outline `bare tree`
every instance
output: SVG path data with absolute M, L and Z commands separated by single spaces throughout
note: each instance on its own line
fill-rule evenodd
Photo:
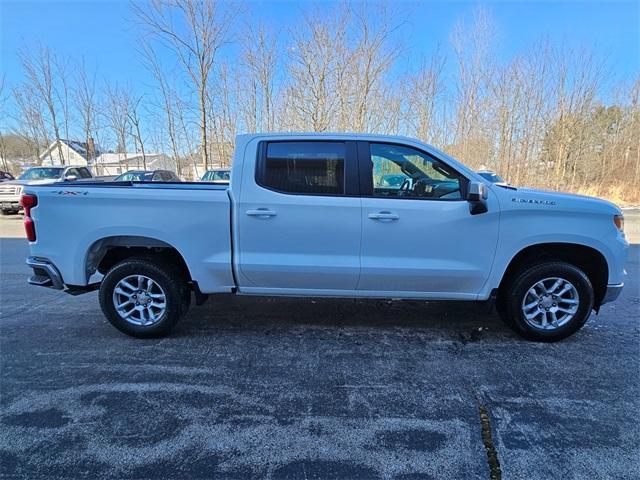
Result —
M 4 73 L 0 79 L 0 117 L 7 118 L 7 115 L 5 111 L 7 98 L 6 91 L 6 77 Z M 4 134 L 0 130 L 0 157 L 2 161 L 2 164 L 4 171 L 9 171 L 6 146 L 4 138 Z
M 210 114 L 211 137 L 213 141 L 211 142 L 209 155 L 211 159 L 215 157 L 222 165 L 229 165 L 235 143 L 235 138 L 237 131 L 237 125 L 236 96 L 237 92 L 235 88 L 238 84 L 231 78 L 237 76 L 236 70 L 228 64 L 222 64 L 216 79 L 216 87 L 209 98 L 210 104 L 209 110 Z
M 74 103 L 79 115 L 81 127 L 84 139 L 87 145 L 87 158 L 89 162 L 95 160 L 95 143 L 97 139 L 98 117 L 99 108 L 97 99 L 95 74 L 89 74 L 86 69 L 86 65 L 83 59 L 78 66 L 76 78 L 76 87 L 74 93 Z
M 16 119 L 17 127 L 16 131 L 25 141 L 30 146 L 31 155 L 34 160 L 39 161 L 40 150 L 44 146 L 46 149 L 50 144 L 50 140 L 47 134 L 43 113 L 47 109 L 39 100 L 39 96 L 32 90 L 32 86 L 27 83 L 20 85 L 13 89 L 13 95 L 17 106 Z
M 149 33 L 156 37 L 173 52 L 187 74 L 197 94 L 200 117 L 201 157 L 206 168 L 209 162 L 208 149 L 208 102 L 207 98 L 211 74 L 215 64 L 218 51 L 227 40 L 233 13 L 227 5 L 215 0 L 202 1 L 196 0 L 153 0 L 146 3 L 134 4 L 134 11 L 138 19 L 147 29 Z
M 394 31 L 399 28 L 399 24 L 394 24 L 391 16 L 382 4 L 373 10 L 370 5 L 362 4 L 359 8 L 353 9 L 353 17 L 358 37 L 352 57 L 354 67 L 352 87 L 352 103 L 355 109 L 355 118 L 352 127 L 357 131 L 366 131 L 371 129 L 371 114 L 374 109 L 373 101 L 380 102 L 383 97 L 379 96 L 385 74 L 396 60 L 399 51 L 399 47 L 393 48 L 389 43 Z
M 59 98 L 60 100 L 59 85 L 59 74 L 64 72 L 56 71 L 56 58 L 47 47 L 40 46 L 35 51 L 24 49 L 20 52 L 20 57 L 24 71 L 32 93 L 38 95 L 39 98 L 46 107 L 56 143 L 61 163 L 65 164 L 64 156 L 60 139 Z
M 127 150 L 127 138 L 129 134 L 130 124 L 130 110 L 132 102 L 130 91 L 126 88 L 115 85 L 106 85 L 106 106 L 104 114 L 107 122 L 116 140 L 116 152 L 124 154 L 125 168 L 129 169 L 128 159 L 126 154 Z
M 406 99 L 408 105 L 404 114 L 409 127 L 410 134 L 424 141 L 436 144 L 443 144 L 444 129 L 442 125 L 438 125 L 438 117 L 443 113 L 438 111 L 439 101 L 443 95 L 444 87 L 442 81 L 442 72 L 444 65 L 444 58 L 435 54 L 427 63 L 424 59 L 417 71 L 406 79 L 403 95 Z
M 290 52 L 289 74 L 291 79 L 286 93 L 289 99 L 290 114 L 295 116 L 290 120 L 295 128 L 301 128 L 319 132 L 328 130 L 340 114 L 347 111 L 348 79 L 345 73 L 350 64 L 352 52 L 347 47 L 347 27 L 349 19 L 349 12 L 346 8 L 335 12 L 317 12 L 307 15 L 301 27 L 292 33 L 294 45 Z M 347 126 L 338 121 L 339 128 Z
M 640 75 L 635 80 L 630 93 L 630 107 L 629 120 L 627 128 L 629 138 L 625 150 L 625 158 L 631 158 L 635 157 L 635 165 L 633 177 L 633 185 L 640 185 Z M 635 149 L 635 156 L 633 153 Z
M 249 27 L 245 30 L 249 32 L 243 37 L 242 68 L 238 76 L 242 81 L 241 92 L 245 93 L 244 98 L 241 102 L 244 113 L 246 126 L 248 131 L 271 131 L 275 129 L 275 80 L 278 63 L 278 41 L 276 35 L 267 31 L 264 25 L 260 24 L 256 27 Z
M 156 81 L 160 96 L 160 107 L 162 111 L 167 134 L 173 158 L 176 164 L 177 174 L 181 177 L 181 167 L 179 159 L 180 155 L 176 109 L 176 100 L 178 96 L 178 92 L 172 86 L 169 80 L 169 76 L 162 66 L 154 49 L 148 44 L 144 43 L 141 49 L 141 53 L 145 66 L 152 74 Z
M 143 161 L 143 169 L 147 170 L 146 156 L 143 138 L 141 133 L 140 124 L 141 122 L 139 112 L 140 104 L 142 97 L 139 98 L 130 102 L 128 106 L 127 115 L 131 131 L 130 134 L 133 137 L 136 150 L 141 152 Z
M 70 111 L 71 93 L 72 95 L 70 82 L 69 65 L 68 61 L 56 56 L 53 60 L 53 65 L 58 78 L 58 88 L 56 89 L 56 93 L 61 111 L 61 129 L 62 127 L 65 139 L 70 139 L 70 124 L 72 120 Z
M 465 161 L 469 162 L 473 165 L 477 163 L 479 158 L 485 158 L 490 156 L 490 141 L 482 131 L 483 127 L 486 123 L 482 113 L 486 111 L 487 89 L 487 78 L 491 77 L 492 66 L 491 46 L 494 35 L 494 29 L 491 18 L 486 10 L 479 8 L 474 13 L 473 23 L 469 26 L 463 21 L 458 22 L 455 27 L 451 39 L 458 64 L 458 82 L 454 109 L 456 113 L 455 124 L 455 139 L 457 154 Z

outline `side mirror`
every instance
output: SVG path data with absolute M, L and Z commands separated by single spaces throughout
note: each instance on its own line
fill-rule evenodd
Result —
M 489 210 L 488 209 L 486 200 L 488 196 L 486 184 L 479 182 L 470 182 L 468 188 L 467 199 L 469 203 L 470 213 L 474 215 L 485 213 Z
M 68 175 L 64 177 L 65 182 L 66 181 L 73 181 L 77 180 L 77 176 L 75 175 Z
M 468 187 L 467 200 L 470 202 L 479 202 L 487 198 L 487 189 L 485 184 L 480 182 L 470 182 Z

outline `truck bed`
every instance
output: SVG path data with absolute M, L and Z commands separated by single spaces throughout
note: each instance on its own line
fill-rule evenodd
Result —
M 99 246 L 98 242 L 115 241 L 119 238 L 138 239 L 144 244 L 145 239 L 164 242 L 178 249 L 189 267 L 192 278 L 199 282 L 203 291 L 218 292 L 229 292 L 234 285 L 231 270 L 230 202 L 227 190 L 229 186 L 196 182 L 154 183 L 128 182 L 86 182 L 82 183 L 64 183 L 27 187 L 24 192 L 38 195 L 38 205 L 32 211 L 36 231 L 46 232 L 46 238 L 38 237 L 32 247 L 33 255 L 51 259 L 59 269 L 65 284 L 83 286 L 91 283 L 91 255 Z

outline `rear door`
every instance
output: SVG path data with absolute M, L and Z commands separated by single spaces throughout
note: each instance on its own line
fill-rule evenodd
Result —
M 325 293 L 355 290 L 360 272 L 361 200 L 357 195 L 358 183 L 356 142 L 337 140 L 262 141 L 257 146 L 257 159 L 245 158 L 238 204 L 234 206 L 237 220 L 239 279 L 240 291 L 304 292 L 310 290 L 321 290 Z
M 472 299 L 481 289 L 488 277 L 493 261 L 498 238 L 499 210 L 495 198 L 488 198 L 489 212 L 473 215 L 465 198 L 467 179 L 438 159 L 416 148 L 398 144 L 359 142 L 360 172 L 363 208 L 362 218 L 363 228 L 361 264 L 361 276 L 358 289 L 373 292 L 396 292 L 401 296 L 422 296 L 434 298 L 449 298 Z

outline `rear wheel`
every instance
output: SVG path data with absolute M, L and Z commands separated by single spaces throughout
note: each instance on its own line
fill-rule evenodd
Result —
M 179 270 L 152 257 L 127 259 L 115 265 L 105 276 L 100 287 L 99 295 L 101 308 L 110 323 L 119 330 L 131 336 L 142 338 L 158 337 L 167 335 L 188 309 L 190 296 L 187 282 Z
M 563 262 L 550 262 L 525 267 L 501 293 L 498 311 L 507 324 L 522 336 L 528 339 L 547 342 L 558 341 L 571 335 L 581 328 L 589 317 L 594 303 L 594 293 L 592 285 L 586 274 L 576 266 Z

